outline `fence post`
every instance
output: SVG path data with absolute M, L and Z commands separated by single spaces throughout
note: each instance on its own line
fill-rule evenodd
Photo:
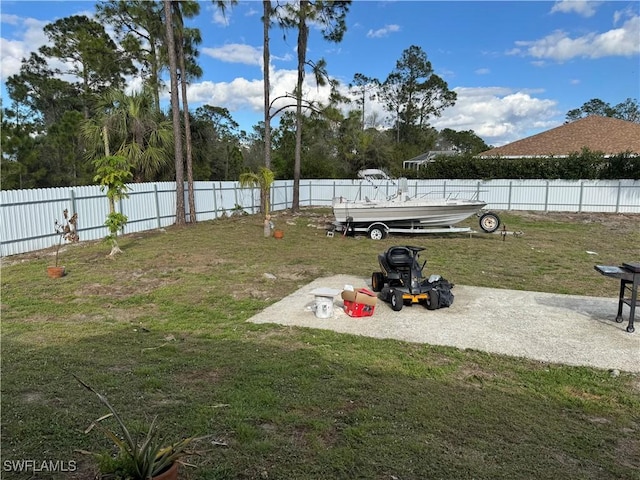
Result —
M 233 182 L 234 196 L 234 203 L 235 201 L 234 209 L 236 204 L 237 206 L 238 204 L 238 190 L 236 182 Z M 253 201 L 251 201 L 251 212 L 254 213 L 253 206 Z M 253 193 L 251 193 L 251 196 L 253 200 Z
M 578 208 L 578 212 L 582 212 L 583 202 L 584 182 L 581 181 L 580 183 L 579 202 Z
M 217 203 L 216 194 L 215 183 L 216 182 L 212 181 L 212 186 L 213 206 L 213 213 L 214 217 L 212 218 L 216 219 L 218 218 Z
M 513 181 L 509 181 L 508 197 L 507 210 L 511 210 L 512 200 Z
M 615 213 L 619 213 L 620 202 L 622 185 L 622 181 L 620 180 L 618 180 L 617 196 L 616 199 Z
M 547 212 L 548 212 L 548 204 L 549 194 L 550 182 L 547 180 L 545 183 L 545 194 L 544 211 Z
M 70 189 L 70 200 L 72 208 L 72 212 L 74 212 L 70 215 L 73 215 L 73 213 L 77 213 L 76 199 L 74 190 L 72 189 Z
M 269 189 L 269 193 L 270 199 L 269 201 L 271 206 L 271 210 L 274 211 L 275 209 L 275 203 L 274 205 L 275 199 L 275 190 L 276 186 L 274 185 Z
M 157 183 L 154 182 L 154 197 L 156 209 L 156 213 L 157 227 L 159 230 L 161 227 L 161 216 L 160 211 L 159 196 L 158 192 Z
M 119 213 L 124 215 L 123 206 L 123 199 L 120 199 L 120 200 L 116 202 Z M 125 225 L 122 226 L 122 233 L 123 235 L 126 234 L 125 230 L 126 226 L 126 222 Z

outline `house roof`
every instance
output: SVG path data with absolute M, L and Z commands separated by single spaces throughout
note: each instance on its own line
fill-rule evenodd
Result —
M 593 152 L 602 152 L 606 155 L 614 155 L 629 151 L 636 154 L 640 155 L 640 124 L 609 117 L 595 116 L 589 116 L 541 133 L 480 153 L 479 157 L 496 157 L 494 156 L 517 158 L 526 157 L 567 156 L 573 153 L 579 153 L 586 147 Z
M 456 155 L 460 153 L 456 150 L 431 150 L 414 157 L 409 160 L 403 161 L 403 168 L 415 168 L 417 169 L 421 166 L 428 163 L 434 162 L 437 156 L 445 156 Z

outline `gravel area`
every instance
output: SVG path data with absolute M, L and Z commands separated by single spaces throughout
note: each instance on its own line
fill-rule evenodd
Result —
M 486 288 L 457 285 L 452 289 L 456 299 L 451 307 L 430 311 L 420 305 L 405 306 L 400 312 L 394 312 L 388 304 L 379 300 L 372 317 L 352 318 L 343 313 L 340 294 L 335 296 L 332 317 L 324 319 L 317 318 L 312 308 L 315 303 L 312 291 L 319 288 L 341 289 L 347 284 L 356 288 L 369 287 L 369 280 L 345 275 L 317 279 L 251 318 L 249 322 L 266 323 L 331 330 L 342 333 L 477 350 L 547 362 L 640 373 L 640 319 L 635 333 L 626 333 L 630 309 L 624 307 L 622 323 L 615 323 L 618 299 Z

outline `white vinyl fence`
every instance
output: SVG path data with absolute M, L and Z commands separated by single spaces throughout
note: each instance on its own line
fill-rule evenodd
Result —
M 457 196 L 466 198 L 476 196 L 487 203 L 487 209 L 504 210 L 640 213 L 640 180 L 597 181 L 531 180 L 409 180 L 407 184 L 410 195 L 448 197 Z M 98 186 L 0 191 L 0 215 L 1 257 L 48 248 L 56 244 L 58 238 L 54 231 L 54 220 L 63 220 L 63 210 L 78 213 L 78 230 L 81 240 L 97 240 L 105 237 L 109 233 L 104 224 L 108 211 L 108 200 Z M 128 216 L 125 234 L 162 228 L 175 223 L 175 182 L 156 183 L 130 184 L 129 197 L 118 203 L 119 211 Z M 195 182 L 196 216 L 198 221 L 211 220 L 238 210 L 253 214 L 259 212 L 259 189 L 240 188 L 238 182 Z M 382 180 L 373 184 L 360 180 L 301 180 L 300 191 L 300 206 L 330 206 L 333 198 L 342 197 L 347 199 L 380 198 L 396 192 L 397 186 L 393 182 Z M 276 211 L 290 208 L 293 194 L 293 181 L 275 181 L 271 193 L 272 210 Z

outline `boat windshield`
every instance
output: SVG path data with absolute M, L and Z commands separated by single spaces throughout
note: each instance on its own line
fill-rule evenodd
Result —
M 378 180 L 388 180 L 392 179 L 382 170 L 376 169 L 366 169 L 358 171 L 358 177 L 365 179 Z

